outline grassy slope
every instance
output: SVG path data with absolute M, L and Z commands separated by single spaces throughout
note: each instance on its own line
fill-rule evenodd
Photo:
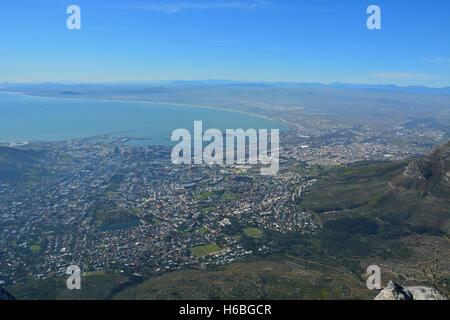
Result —
M 44 174 L 45 174 L 45 170 L 39 165 L 39 161 L 43 154 L 39 152 L 28 150 L 24 150 L 6 147 L 0 147 L 0 184 L 4 183 L 9 184 L 26 183 L 34 181 Z
M 402 186 L 404 179 L 402 175 L 408 163 L 403 161 L 396 163 L 377 163 L 354 167 L 323 170 L 319 175 L 320 182 L 308 191 L 303 200 L 302 205 L 318 214 L 322 220 L 327 220 L 328 216 L 335 218 L 347 215 L 361 215 L 377 219 L 378 223 L 396 225 L 401 229 L 407 228 L 414 231 L 421 232 L 439 233 L 441 229 L 445 227 L 449 217 L 449 197 L 438 193 L 424 192 L 415 188 L 406 188 Z
M 293 299 L 344 299 L 356 296 L 363 298 L 370 298 L 373 294 L 363 287 L 359 279 L 354 275 L 346 273 L 342 268 L 312 263 L 299 258 L 282 255 L 275 255 L 264 258 L 252 259 L 253 261 L 236 263 L 207 271 L 182 271 L 174 272 L 150 279 L 137 286 L 130 287 L 114 296 L 114 299 Z M 326 277 L 322 275 L 325 269 L 330 274 Z
M 18 284 L 8 287 L 8 291 L 18 299 L 31 300 L 35 299 L 44 300 L 67 300 L 90 299 L 95 300 L 110 299 L 117 291 L 121 291 L 127 286 L 134 282 L 129 277 L 114 273 L 108 273 L 104 274 L 98 274 L 83 276 L 81 282 L 81 290 L 68 290 L 66 284 L 66 278 L 56 278 L 32 281 L 28 283 Z

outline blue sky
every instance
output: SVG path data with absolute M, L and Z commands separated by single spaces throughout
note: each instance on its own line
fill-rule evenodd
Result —
M 0 82 L 10 81 L 25 82 L 70 80 L 84 82 L 118 81 L 227 79 L 231 80 L 316 82 L 389 83 L 404 85 L 450 86 L 450 0 L 387 0 L 311 0 L 307 1 L 291 0 L 126 0 L 16 0 L 0 2 L 0 32 L 2 44 L 0 49 Z M 66 8 L 72 4 L 80 6 L 82 14 L 82 30 L 67 30 L 66 25 Z M 380 5 L 382 30 L 369 30 L 366 26 L 366 8 L 372 4 Z

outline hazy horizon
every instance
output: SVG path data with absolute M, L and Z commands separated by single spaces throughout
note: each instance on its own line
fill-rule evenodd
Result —
M 310 4 L 296 1 L 242 0 L 231 1 L 189 0 L 106 1 L 66 0 L 57 1 L 44 0 L 37 2 L 19 0 L 5 3 L 0 15 L 0 28 L 9 31 L 2 34 L 5 47 L 0 54 L 0 82 L 39 82 L 72 81 L 80 83 L 93 82 L 116 82 L 171 81 L 178 79 L 197 81 L 205 79 L 231 79 L 235 81 L 274 82 L 350 83 L 407 86 L 450 87 L 450 44 L 442 38 L 450 29 L 450 22 L 445 16 L 450 10 L 449 1 L 434 1 L 432 7 L 425 1 L 377 1 L 381 14 L 381 30 L 369 30 L 365 21 L 371 16 L 366 12 L 371 2 L 356 0 L 337 3 L 329 0 L 320 0 Z M 65 25 L 70 15 L 65 11 L 74 4 L 80 7 L 80 30 L 69 30 Z
M 153 80 L 126 80 L 84 81 L 62 80 L 53 80 L 49 81 L 45 80 L 29 81 L 4 81 L 0 82 L 0 85 L 16 84 L 19 85 L 42 85 L 46 84 L 71 85 L 114 85 L 125 84 L 129 85 L 160 84 L 175 84 L 181 82 L 200 84 L 204 83 L 219 84 L 248 84 L 287 85 L 308 85 L 331 86 L 335 85 L 350 86 L 386 87 L 410 88 L 419 87 L 434 89 L 446 89 L 450 88 L 450 85 L 440 86 L 423 85 L 419 84 L 401 85 L 392 83 L 346 82 L 337 81 L 329 82 L 290 81 L 250 80 L 217 79 L 177 79 L 163 80 L 155 79 Z

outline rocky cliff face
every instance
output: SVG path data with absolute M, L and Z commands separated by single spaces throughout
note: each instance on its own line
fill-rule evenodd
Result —
M 419 286 L 402 286 L 391 281 L 390 281 L 386 287 L 375 297 L 375 300 L 447 300 L 446 298 L 434 289 L 429 287 Z
M 421 160 L 413 160 L 407 167 L 404 172 L 404 176 L 411 179 L 417 180 L 421 180 L 425 181 L 426 180 L 419 165 L 419 161 Z
M 437 148 L 425 156 L 421 158 L 413 160 L 406 168 L 403 174 L 404 180 L 402 183 L 408 187 L 411 187 L 418 190 L 442 195 L 448 193 L 450 190 L 450 140 L 447 143 Z

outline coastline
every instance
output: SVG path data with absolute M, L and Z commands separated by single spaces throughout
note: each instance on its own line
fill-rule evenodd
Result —
M 278 123 L 282 125 L 288 129 L 288 125 L 278 120 L 273 119 L 266 116 L 260 115 L 246 111 L 233 109 L 224 107 L 208 106 L 203 105 L 187 104 L 167 102 L 146 101 L 138 100 L 129 100 L 113 99 L 79 98 L 56 97 L 48 96 L 40 96 L 28 94 L 20 92 L 2 91 L 0 89 L 0 93 L 4 93 L 18 95 L 33 98 L 55 99 L 77 101 L 83 100 L 87 101 L 113 102 L 114 103 L 130 103 L 145 104 L 166 105 L 184 107 L 189 107 L 205 109 L 212 109 L 232 112 L 236 112 L 271 121 Z

